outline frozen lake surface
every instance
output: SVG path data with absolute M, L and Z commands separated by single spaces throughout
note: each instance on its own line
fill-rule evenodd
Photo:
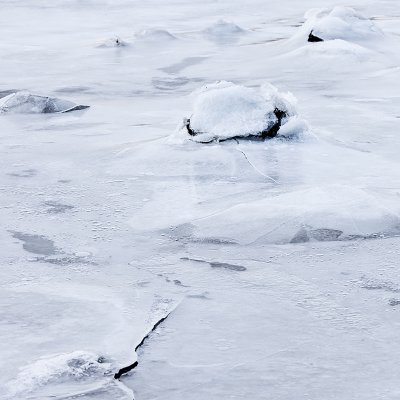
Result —
M 395 0 L 360 0 L 253 1 L 124 0 L 2 0 L 0 7 L 1 40 L 0 45 L 0 207 L 2 251 L 0 257 L 0 399 L 84 399 L 147 400 L 154 399 L 399 400 L 400 306 L 400 176 L 399 171 L 400 125 L 400 17 Z M 239 139 L 201 144 L 182 132 L 182 121 L 195 112 L 200 87 L 224 80 L 256 92 L 268 82 L 295 100 L 298 117 L 286 130 L 302 128 L 297 140 L 252 141 Z M 3 107 L 16 91 L 44 97 L 24 97 L 24 107 Z M 138 367 L 115 381 L 114 373 L 138 360 Z M 135 353 L 135 348 L 157 323 L 165 319 Z M 324 41 L 307 42 L 311 31 Z M 91 107 L 63 113 L 76 105 Z M 341 4 L 353 7 L 357 13 L 341 8 Z

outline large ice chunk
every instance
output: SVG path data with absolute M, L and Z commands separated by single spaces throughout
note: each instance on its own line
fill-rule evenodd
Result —
M 191 117 L 184 120 L 183 132 L 193 140 L 200 142 L 222 141 L 235 138 L 265 139 L 274 137 L 280 133 L 280 127 L 296 120 L 291 125 L 293 129 L 286 130 L 286 135 L 291 136 L 304 128 L 304 124 L 297 118 L 296 99 L 289 93 L 281 93 L 272 85 L 266 84 L 257 90 L 234 84 L 230 82 L 222 81 L 204 86 L 198 91 Z
M 19 92 L 12 93 L 0 99 L 0 113 L 10 112 L 21 113 L 62 113 L 85 109 L 90 106 L 78 105 L 70 101 L 69 101 L 56 98 L 45 96 L 34 95 L 25 91 L 17 91 Z

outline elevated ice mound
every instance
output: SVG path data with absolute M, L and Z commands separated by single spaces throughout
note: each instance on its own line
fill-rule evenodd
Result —
M 198 91 L 191 117 L 184 120 L 181 132 L 192 140 L 204 143 L 238 138 L 259 139 L 271 138 L 279 135 L 286 125 L 289 129 L 285 129 L 285 137 L 292 137 L 299 134 L 305 127 L 304 122 L 297 117 L 296 100 L 290 93 L 281 93 L 273 86 L 267 83 L 257 90 L 223 81 L 207 85 Z
M 24 91 L 12 93 L 0 99 L 0 113 L 6 113 L 10 112 L 19 113 L 64 113 L 88 108 L 90 106 L 78 105 L 70 101 L 44 96 L 34 95 Z
M 158 42 L 173 41 L 177 39 L 175 36 L 166 30 L 160 29 L 156 29 L 152 28 L 150 29 L 146 29 L 136 33 L 134 35 L 136 40 L 151 41 Z
M 305 15 L 306 21 L 303 27 L 308 33 L 308 41 L 311 42 L 325 41 L 339 39 L 349 41 L 362 41 L 384 37 L 382 31 L 370 20 L 354 10 L 348 7 L 338 6 L 331 10 L 327 9 L 315 9 L 308 11 Z
M 214 37 L 223 36 L 234 35 L 239 34 L 244 32 L 244 30 L 240 27 L 232 22 L 226 21 L 222 19 L 220 19 L 215 23 L 208 27 L 209 28 L 204 29 L 203 33 L 210 36 L 216 36 Z

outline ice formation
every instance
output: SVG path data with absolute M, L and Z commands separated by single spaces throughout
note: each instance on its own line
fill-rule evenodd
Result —
M 327 9 L 312 9 L 305 14 L 307 20 L 303 27 L 309 32 L 308 41 L 314 42 L 338 39 L 350 41 L 362 41 L 382 37 L 383 33 L 373 22 L 351 8 L 342 6 L 337 6 L 331 10 Z
M 12 93 L 0 99 L 0 113 L 14 112 L 17 113 L 62 113 L 85 109 L 90 107 L 83 105 L 78 105 L 70 101 L 60 99 L 46 96 L 34 95 L 28 92 L 22 91 Z
M 235 138 L 261 139 L 270 138 L 280 135 L 281 127 L 291 123 L 292 129 L 286 129 L 286 137 L 292 136 L 299 133 L 299 128 L 305 128 L 297 117 L 296 100 L 290 93 L 281 93 L 273 86 L 267 83 L 257 90 L 223 81 L 204 86 L 199 90 L 190 119 L 185 119 L 183 128 L 192 140 L 200 142 L 222 141 Z

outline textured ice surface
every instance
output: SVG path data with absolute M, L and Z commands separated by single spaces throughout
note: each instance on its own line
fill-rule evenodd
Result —
M 312 0 L 283 2 L 206 1 L 48 0 L 2 1 L 0 19 L 2 29 L 0 98 L 21 89 L 92 106 L 84 113 L 2 113 L 0 120 L 0 242 L 0 400 L 37 399 L 132 400 L 134 390 L 136 399 L 209 400 L 235 398 L 261 400 L 398 400 L 400 374 L 398 366 L 400 310 L 399 243 L 398 239 L 400 75 L 398 4 L 392 0 L 354 0 L 350 5 L 385 34 L 377 40 L 348 38 L 308 44 L 309 30 L 304 30 L 304 12 L 315 7 L 332 8 L 345 2 Z M 266 81 L 296 97 L 298 115 L 280 129 L 300 129 L 303 117 L 311 129 L 302 141 L 228 141 L 204 145 L 188 140 L 173 142 L 170 138 L 180 120 L 193 112 L 193 93 L 201 86 L 224 79 L 258 94 Z M 232 21 L 246 33 L 230 31 L 213 36 L 203 33 L 220 19 Z M 178 40 L 135 38 L 134 33 L 155 26 L 174 35 Z M 95 47 L 99 37 L 125 39 L 131 46 Z M 173 311 L 135 355 L 134 348 L 160 318 Z M 111 374 L 137 360 L 140 365 L 118 382 Z

